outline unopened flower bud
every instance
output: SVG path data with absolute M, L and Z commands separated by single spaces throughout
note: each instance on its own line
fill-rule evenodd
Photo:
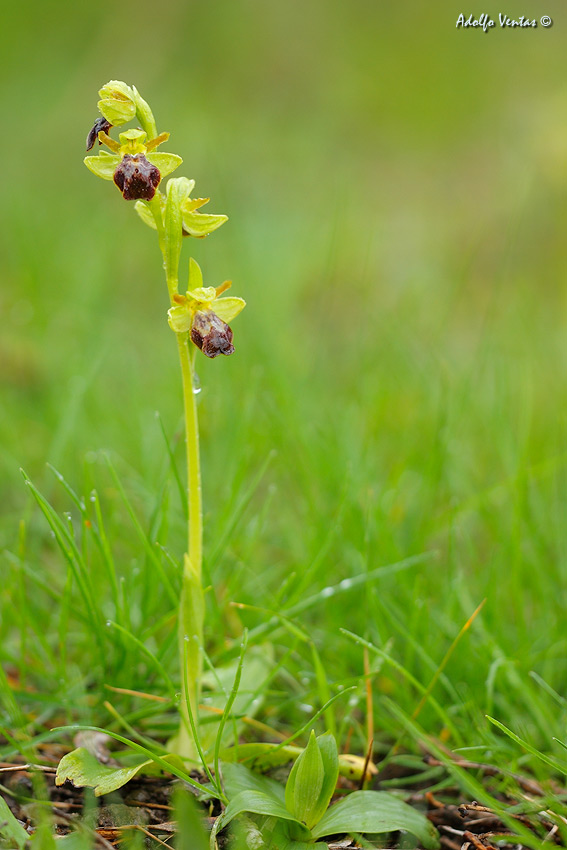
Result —
M 96 120 L 87 137 L 86 144 L 86 150 L 89 151 L 93 148 L 98 137 L 98 132 L 103 131 L 107 134 L 113 125 L 103 116 Z
M 100 100 L 97 105 L 103 116 L 113 125 L 122 125 L 133 119 L 136 114 L 136 103 L 133 89 L 125 83 L 121 81 L 111 80 L 99 92 Z
M 131 155 L 127 154 L 122 159 L 115 171 L 113 179 L 126 200 L 151 200 L 154 196 L 161 179 L 160 170 L 154 165 L 142 154 Z
M 190 334 L 192 342 L 209 358 L 214 358 L 220 354 L 229 355 L 234 352 L 234 346 L 232 345 L 233 333 L 230 327 L 211 310 L 197 311 L 194 316 Z

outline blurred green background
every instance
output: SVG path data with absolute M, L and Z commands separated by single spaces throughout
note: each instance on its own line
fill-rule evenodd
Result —
M 277 453 L 212 570 L 224 597 L 272 604 L 289 574 L 310 575 L 301 592 L 422 551 L 436 553 L 429 564 L 313 617 L 310 626 L 323 643 L 343 625 L 380 643 L 396 633 L 404 662 L 427 682 L 427 665 L 391 613 L 437 662 L 482 598 L 488 603 L 453 671 L 467 714 L 503 688 L 514 712 L 510 681 L 534 669 L 560 691 L 567 677 L 565 552 L 567 351 L 567 92 L 564 73 L 567 26 L 563 4 L 550 0 L 472 10 L 450 2 L 393 5 L 365 0 L 150 2 L 110 4 L 19 3 L 6 8 L 0 37 L 2 109 L 1 304 L 0 545 L 16 552 L 20 517 L 29 521 L 34 568 L 56 575 L 62 566 L 22 484 L 21 466 L 63 511 L 69 507 L 45 465 L 50 461 L 82 492 L 96 484 L 111 507 L 115 496 L 100 450 L 110 451 L 136 504 L 147 514 L 168 462 L 156 410 L 170 436 L 180 431 L 181 396 L 174 340 L 164 318 L 168 304 L 157 241 L 111 184 L 95 179 L 83 165 L 84 139 L 96 116 L 97 89 L 110 78 L 135 84 L 154 109 L 159 130 L 172 133 L 166 149 L 183 155 L 182 173 L 196 179 L 196 195 L 211 196 L 210 212 L 226 213 L 230 220 L 217 234 L 183 247 L 201 263 L 208 286 L 229 278 L 249 306 L 234 324 L 236 356 L 200 363 L 202 435 L 205 477 L 206 545 L 212 553 L 227 529 L 227 515 L 273 450 Z M 469 12 L 554 17 L 551 29 L 456 30 L 457 15 Z M 172 486 L 173 517 L 166 541 L 177 557 L 183 549 L 182 522 Z M 137 555 L 117 519 L 114 536 L 129 564 Z M 6 584 L 0 594 L 5 623 L 14 620 L 14 597 Z

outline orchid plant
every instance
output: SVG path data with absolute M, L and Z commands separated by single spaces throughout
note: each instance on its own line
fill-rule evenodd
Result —
M 111 81 L 100 89 L 98 106 L 101 116 L 95 122 L 87 137 L 87 151 L 92 150 L 97 142 L 108 149 L 85 158 L 86 167 L 97 176 L 114 183 L 126 201 L 135 201 L 135 209 L 142 221 L 156 232 L 163 259 L 170 304 L 168 323 L 176 337 L 183 386 L 189 514 L 187 551 L 183 559 L 182 589 L 179 612 L 179 650 L 182 675 L 181 723 L 174 749 L 183 757 L 196 759 L 198 755 L 193 728 L 198 714 L 202 668 L 204 605 L 202 582 L 202 536 L 203 530 L 198 418 L 194 388 L 195 360 L 200 352 L 210 358 L 234 353 L 233 333 L 229 324 L 245 306 L 244 299 L 224 295 L 231 285 L 229 280 L 217 286 L 205 286 L 201 269 L 194 259 L 190 258 L 187 291 L 179 293 L 179 271 L 181 248 L 184 237 L 205 238 L 228 220 L 226 215 L 206 214 L 200 211 L 209 199 L 190 197 L 196 182 L 185 177 L 176 177 L 169 180 L 163 192 L 164 179 L 181 165 L 182 158 L 156 149 L 170 138 L 167 132 L 158 133 L 153 113 L 136 88 L 121 81 Z M 110 134 L 113 127 L 120 127 L 135 119 L 141 126 L 120 132 L 118 142 Z
M 236 698 L 243 664 L 246 638 L 216 741 L 213 774 L 199 744 L 198 715 L 202 677 L 203 639 L 205 605 L 202 583 L 202 506 L 198 419 L 194 389 L 195 361 L 200 352 L 210 358 L 234 353 L 232 321 L 246 305 L 243 299 L 226 295 L 230 280 L 215 286 L 205 286 L 201 269 L 194 258 L 190 258 L 186 293 L 179 292 L 179 267 L 182 242 L 185 237 L 203 238 L 222 226 L 227 216 L 199 212 L 209 199 L 190 197 L 196 183 L 184 177 L 170 178 L 163 192 L 163 179 L 177 169 L 183 160 L 176 154 L 156 151 L 170 136 L 158 132 L 152 111 L 133 86 L 113 80 L 101 89 L 98 106 L 101 113 L 87 136 L 87 152 L 98 142 L 109 150 L 87 156 L 84 163 L 96 175 L 115 184 L 125 200 L 135 202 L 135 208 L 142 221 L 156 232 L 163 259 L 170 304 L 167 323 L 175 335 L 181 368 L 186 436 L 188 495 L 188 539 L 183 561 L 182 589 L 179 611 L 179 651 L 182 687 L 180 728 L 175 740 L 169 743 L 170 753 L 162 758 L 113 732 L 108 734 L 148 758 L 122 768 L 102 763 L 96 755 L 82 746 L 62 758 L 57 771 L 56 785 L 69 780 L 78 786 L 92 786 L 97 796 L 117 790 L 139 772 L 162 768 L 185 780 L 206 797 L 217 797 L 225 806 L 222 814 L 216 821 L 210 837 L 210 846 L 215 849 L 217 833 L 238 819 L 257 835 L 246 846 L 268 846 L 291 850 L 329 846 L 322 839 L 335 833 L 383 833 L 403 829 L 415 835 L 427 850 L 438 848 L 437 832 L 425 817 L 392 795 L 373 791 L 358 791 L 330 807 L 340 773 L 362 784 L 377 771 L 367 760 L 338 752 L 335 739 L 329 732 L 317 738 L 313 730 L 305 750 L 283 744 L 242 744 L 221 750 L 222 729 Z M 257 775 L 239 761 L 252 761 L 257 768 L 264 756 L 268 765 L 295 761 L 285 789 L 273 780 Z M 210 783 L 206 787 L 187 774 L 184 761 L 200 758 Z M 142 126 L 120 132 L 118 142 L 109 133 L 134 119 Z M 321 708 L 321 714 L 341 694 L 336 694 Z

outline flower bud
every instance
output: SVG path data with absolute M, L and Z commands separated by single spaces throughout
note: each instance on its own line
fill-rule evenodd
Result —
M 233 333 L 230 327 L 211 310 L 197 311 L 194 316 L 190 334 L 192 342 L 209 358 L 214 358 L 220 354 L 229 355 L 234 352 L 234 346 L 232 345 Z
M 161 179 L 160 169 L 150 163 L 143 154 L 130 155 L 126 154 L 114 172 L 114 182 L 122 192 L 124 199 L 129 200 L 151 200 L 154 196 Z
M 125 83 L 121 81 L 112 80 L 105 85 L 99 92 L 100 100 L 97 105 L 103 116 L 113 125 L 122 125 L 133 119 L 136 114 L 136 103 L 133 90 Z
M 111 129 L 112 125 L 103 115 L 96 120 L 87 137 L 86 144 L 86 150 L 89 151 L 93 148 L 98 137 L 98 133 L 102 131 L 106 133 Z M 98 144 L 101 144 L 100 139 Z

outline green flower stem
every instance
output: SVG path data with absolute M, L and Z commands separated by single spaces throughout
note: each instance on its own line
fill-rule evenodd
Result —
M 188 553 L 184 559 L 182 590 L 179 619 L 179 648 L 181 664 L 187 664 L 187 675 L 182 675 L 182 698 L 181 703 L 182 721 L 177 742 L 179 754 L 186 757 L 197 758 L 197 748 L 190 730 L 188 704 L 197 725 L 202 671 L 202 654 L 205 604 L 202 583 L 202 497 L 200 467 L 199 434 L 196 401 L 194 390 L 194 359 L 189 350 L 187 334 L 177 334 L 177 338 L 182 376 L 188 477 Z M 184 645 L 188 637 L 189 641 L 188 650 Z
M 188 549 L 189 559 L 196 574 L 201 580 L 202 564 L 202 498 L 200 464 L 199 437 L 196 397 L 194 391 L 194 354 L 189 353 L 188 338 L 187 334 L 177 334 L 183 385 L 185 423 L 186 429 L 186 444 L 188 479 L 188 497 L 189 511 L 188 534 Z
M 181 368 L 185 419 L 188 505 L 188 548 L 184 560 L 178 630 L 179 650 L 181 670 L 187 665 L 186 675 L 182 672 L 182 692 L 181 707 L 182 721 L 176 743 L 178 753 L 184 757 L 196 759 L 198 752 L 191 729 L 189 709 L 197 725 L 202 671 L 202 654 L 205 604 L 202 583 L 202 500 L 198 419 L 194 383 L 194 359 L 195 351 L 191 352 L 187 333 L 176 334 Z M 181 220 L 173 208 L 164 225 L 160 201 L 157 195 L 150 203 L 157 229 L 171 304 L 175 304 L 174 297 L 178 290 L 178 271 L 179 253 L 170 249 L 177 235 L 174 231 L 181 230 Z

